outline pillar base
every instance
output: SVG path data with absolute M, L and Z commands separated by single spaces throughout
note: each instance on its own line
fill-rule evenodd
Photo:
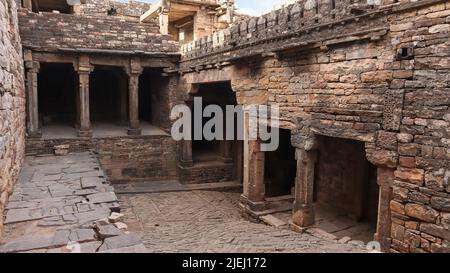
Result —
M 179 161 L 179 165 L 183 167 L 192 167 L 194 164 L 192 160 L 184 160 L 180 159 Z
M 259 201 L 257 202 L 248 200 L 247 196 L 241 195 L 239 203 L 243 217 L 248 220 L 252 222 L 257 222 L 261 221 L 259 219 L 260 213 L 257 213 L 266 210 L 268 204 L 264 201 Z
M 133 129 L 129 128 L 127 131 L 128 136 L 129 135 L 133 135 L 131 136 L 136 135 L 141 135 L 142 132 L 141 129 Z
M 293 231 L 299 233 L 303 233 L 309 228 L 305 227 L 302 227 L 297 225 L 292 222 L 289 222 L 289 228 Z
M 78 136 L 81 137 L 92 137 L 93 135 L 93 134 L 92 130 L 79 130 L 78 132 Z
M 374 236 L 374 240 L 380 243 L 382 253 L 383 252 L 387 253 L 391 250 L 390 249 L 392 243 L 392 239 L 390 238 L 383 238 L 377 233 L 375 233 Z
M 313 206 L 302 206 L 298 207 L 294 205 L 294 211 L 292 216 L 292 220 L 293 224 L 298 226 L 304 228 L 312 226 L 315 222 L 315 215 Z

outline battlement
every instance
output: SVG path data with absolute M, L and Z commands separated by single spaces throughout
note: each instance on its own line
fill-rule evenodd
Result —
M 292 35 L 298 31 L 317 28 L 338 23 L 344 24 L 350 18 L 356 18 L 356 20 L 362 16 L 368 15 L 383 11 L 404 4 L 415 3 L 418 1 L 410 0 L 395 1 L 389 0 L 301 0 L 294 4 L 288 5 L 259 17 L 255 17 L 244 20 L 231 27 L 182 45 L 181 48 L 181 53 L 187 59 L 201 56 L 216 51 L 230 49 L 245 44 L 249 44 L 266 39 L 275 38 L 279 36 L 283 36 Z

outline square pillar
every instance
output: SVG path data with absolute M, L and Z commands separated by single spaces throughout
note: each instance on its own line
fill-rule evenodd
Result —
M 89 56 L 83 55 L 79 57 L 79 62 L 77 71 L 79 78 L 79 90 L 78 94 L 79 106 L 79 128 L 78 135 L 81 137 L 92 137 L 92 131 L 91 127 L 90 116 L 89 88 L 89 76 L 92 70 L 89 60 Z
M 181 140 L 180 143 L 180 164 L 184 167 L 189 167 L 193 166 L 192 151 L 192 140 Z
M 140 64 L 140 58 L 132 58 L 130 62 L 130 67 L 126 70 L 129 78 L 128 84 L 129 98 L 129 124 L 128 135 L 140 135 L 141 131 L 139 123 L 139 78 L 142 72 L 142 68 Z
M 390 250 L 391 240 L 391 223 L 392 225 L 390 206 L 390 202 L 392 199 L 393 191 L 392 187 L 394 180 L 394 169 L 387 168 L 383 167 L 378 167 L 377 172 L 377 183 L 379 186 L 379 191 L 378 214 L 376 232 L 373 238 L 380 243 L 382 252 L 387 252 Z
M 40 68 L 40 62 L 28 61 L 25 62 L 26 72 L 26 81 L 27 103 L 27 129 L 29 137 L 41 137 L 41 132 L 39 126 L 38 96 L 38 75 Z
M 163 35 L 168 35 L 169 33 L 169 15 L 168 11 L 164 10 L 162 10 L 159 14 L 159 19 L 160 33 Z
M 23 8 L 28 9 L 26 10 L 32 11 L 32 0 L 22 0 L 22 4 Z
M 258 216 L 256 212 L 266 210 L 265 194 L 264 173 L 265 156 L 264 152 L 260 150 L 261 146 L 261 140 L 249 140 L 245 143 L 244 160 L 244 174 L 243 193 L 240 198 L 240 205 L 242 209 L 243 215 L 252 221 L 258 221 Z
M 295 199 L 293 209 L 293 214 L 292 219 L 293 225 L 302 228 L 310 226 L 314 224 L 315 220 L 313 201 L 314 179 L 314 172 L 317 155 L 316 150 L 310 150 L 296 149 L 297 169 L 297 174 L 295 184 Z

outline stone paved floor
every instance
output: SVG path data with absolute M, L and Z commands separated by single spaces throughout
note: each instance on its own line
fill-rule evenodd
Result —
M 70 252 L 74 251 L 87 252 L 144 252 L 145 248 L 136 234 L 128 233 L 121 230 L 108 220 L 113 211 L 118 211 L 118 203 L 113 187 L 109 184 L 94 155 L 89 153 L 80 153 L 63 156 L 27 156 L 25 163 L 18 181 L 7 205 L 4 233 L 0 243 L 0 252 Z
M 201 190 L 137 194 L 119 194 L 118 201 L 112 185 L 110 186 L 94 155 L 89 153 L 80 153 L 63 156 L 28 156 L 18 182 L 7 206 L 4 235 L 0 242 L 0 252 L 70 252 L 77 248 L 76 243 L 80 245 L 80 252 L 266 252 L 365 252 L 365 248 L 356 242 L 343 243 L 321 236 L 320 232 L 299 234 L 284 228 L 276 228 L 267 225 L 248 222 L 241 217 L 238 205 L 239 193 Z M 117 224 L 115 220 L 111 219 L 112 211 L 117 211 L 119 207 L 124 215 L 122 220 L 127 226 Z
M 191 191 L 186 192 L 151 193 L 134 195 L 130 194 L 119 194 L 119 203 L 125 216 L 124 221 L 128 226 L 129 230 L 141 235 L 143 241 L 148 250 L 152 252 L 365 252 L 365 248 L 355 242 L 353 243 L 342 244 L 336 241 L 317 237 L 307 233 L 300 234 L 287 229 L 278 229 L 268 225 L 248 222 L 241 217 L 238 206 L 239 193 L 208 191 Z

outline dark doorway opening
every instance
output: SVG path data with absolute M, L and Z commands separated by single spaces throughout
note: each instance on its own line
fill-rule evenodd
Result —
M 279 146 L 277 150 L 268 152 L 265 153 L 265 163 L 264 172 L 266 195 L 268 197 L 290 195 L 295 184 L 296 170 L 295 148 L 291 144 L 291 131 L 286 129 L 279 129 Z
M 194 97 L 202 97 L 202 112 L 209 105 L 216 105 L 220 106 L 224 114 L 224 118 L 223 122 L 224 126 L 223 130 L 225 138 L 225 130 L 226 118 L 225 111 L 227 105 L 235 105 L 237 104 L 235 95 L 231 88 L 231 82 L 219 82 L 215 83 L 201 84 L 198 92 Z M 225 140 L 208 140 L 204 138 L 202 133 L 202 140 L 193 140 L 192 145 L 192 154 L 194 163 L 199 162 L 215 161 L 219 160 L 223 157 L 221 153 L 225 151 L 220 146 L 225 144 Z M 202 120 L 201 128 L 212 118 L 204 117 Z M 196 122 L 193 114 L 193 131 Z M 235 133 L 236 131 L 236 121 L 235 123 Z
M 322 136 L 318 136 L 318 156 L 315 173 L 314 192 L 314 197 L 316 204 L 316 224 L 329 232 L 341 237 L 348 236 L 354 239 L 367 242 L 373 240 L 373 235 L 376 229 L 378 206 L 378 198 L 377 171 L 376 167 L 367 160 L 365 154 L 365 146 L 363 142 L 351 140 L 334 138 Z
M 113 123 L 119 125 L 125 125 L 128 121 L 128 80 L 122 68 L 118 67 L 97 66 L 90 75 L 90 116 L 92 124 L 101 123 Z
M 42 63 L 38 78 L 38 107 L 41 126 L 58 125 L 68 125 L 74 127 L 77 122 L 77 112 L 76 108 L 78 81 L 72 64 L 52 64 Z

